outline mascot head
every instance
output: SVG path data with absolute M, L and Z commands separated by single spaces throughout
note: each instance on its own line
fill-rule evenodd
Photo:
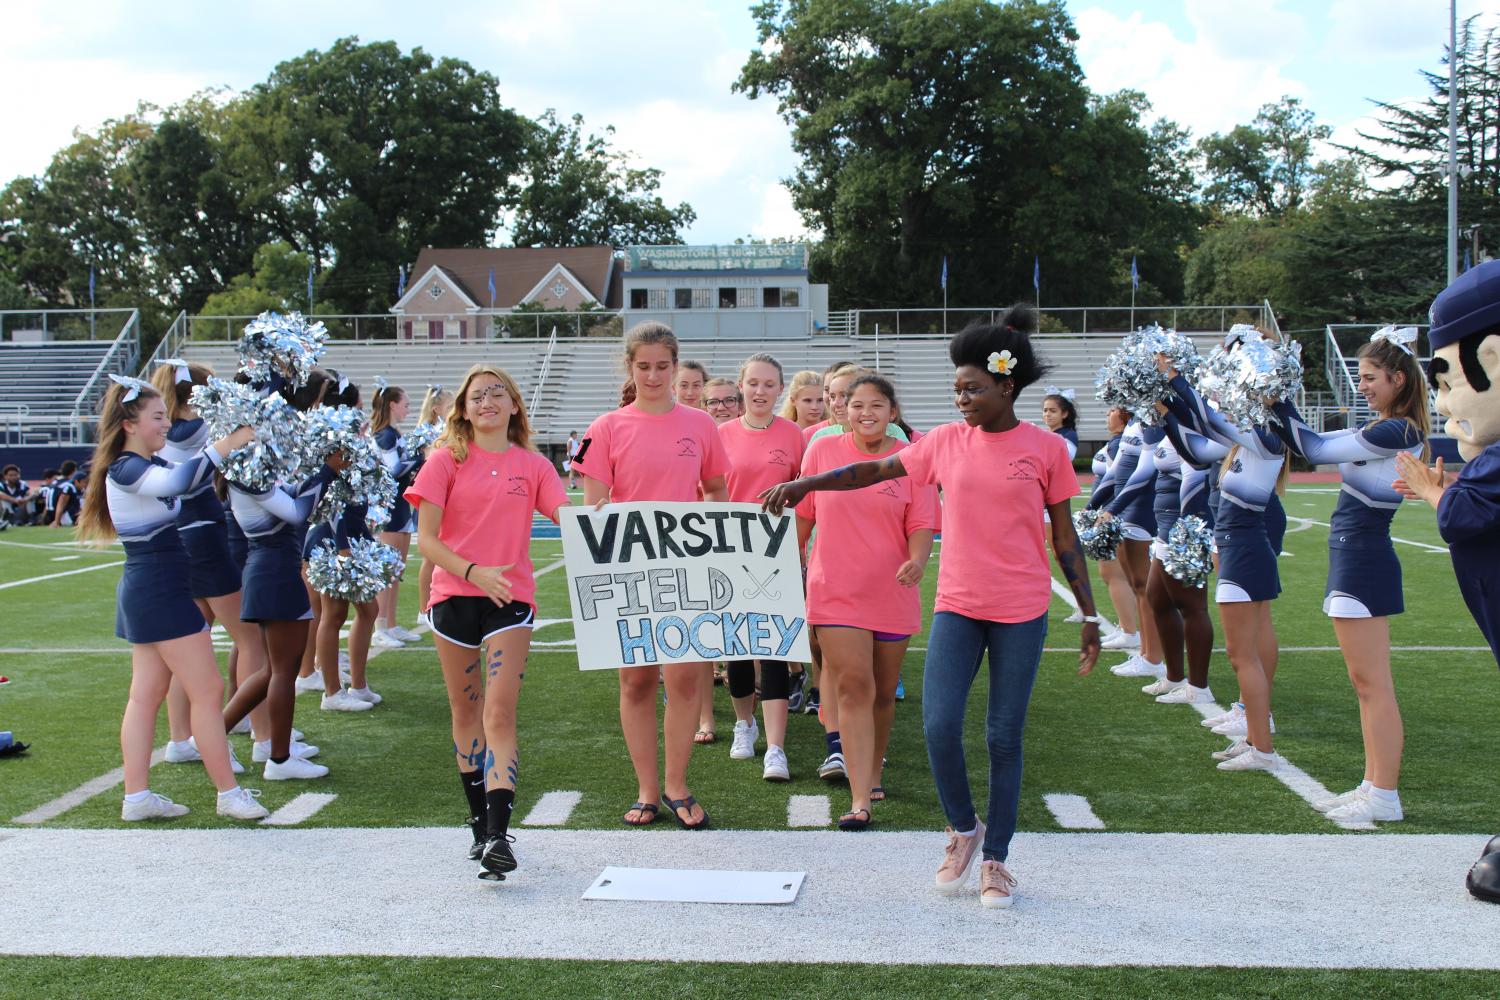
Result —
M 1486 447 L 1500 441 L 1500 260 L 1490 260 L 1468 270 L 1437 296 L 1431 307 L 1429 339 L 1433 353 L 1428 379 L 1436 391 L 1436 408 L 1447 419 L 1445 431 L 1458 442 L 1458 449 L 1465 460 L 1474 460 Z

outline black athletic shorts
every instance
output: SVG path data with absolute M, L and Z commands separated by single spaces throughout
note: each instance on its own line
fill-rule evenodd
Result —
M 484 641 L 497 634 L 517 628 L 533 628 L 535 609 L 526 602 L 513 601 L 499 607 L 490 597 L 458 595 L 431 606 L 429 613 L 433 632 L 450 642 L 468 648 L 478 649 Z

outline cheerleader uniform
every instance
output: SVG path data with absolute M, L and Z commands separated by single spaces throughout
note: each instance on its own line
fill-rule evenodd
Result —
M 1155 449 L 1164 437 L 1164 431 L 1159 427 L 1141 426 L 1140 431 L 1140 449 L 1134 470 L 1123 484 L 1117 483 L 1116 488 L 1105 509 L 1124 523 L 1128 537 L 1134 540 L 1141 540 L 1130 528 L 1141 528 L 1142 511 L 1151 510 L 1150 522 L 1154 533 L 1157 527 L 1154 512 L 1157 472 L 1155 464 Z
M 1121 519 L 1125 538 L 1135 541 L 1150 541 L 1155 532 L 1151 492 L 1140 487 L 1128 493 L 1128 502 L 1117 507 L 1112 503 L 1115 493 L 1126 487 L 1140 462 L 1145 447 L 1142 435 L 1143 427 L 1139 420 L 1132 420 L 1125 429 L 1104 480 L 1095 487 L 1088 506 L 1095 508 L 1110 504 L 1106 509 Z
M 393 426 L 386 426 L 374 434 L 374 441 L 382 462 L 397 481 L 396 499 L 393 505 L 391 518 L 384 531 L 410 534 L 415 531 L 412 506 L 404 495 L 413 480 L 415 472 L 421 463 L 420 457 L 408 457 L 399 431 Z
M 1070 463 L 1075 459 L 1079 448 L 1079 440 L 1076 431 L 1070 428 L 1062 427 L 1053 432 L 1063 438 L 1066 445 Z M 1044 523 L 1050 524 L 1050 513 L 1043 509 Z M 1095 472 L 1097 478 L 1101 473 L 1097 466 L 1098 453 L 1095 457 L 1096 468 Z
M 189 589 L 194 598 L 211 598 L 233 594 L 241 589 L 241 574 L 231 554 L 224 506 L 215 493 L 211 476 L 191 493 L 181 497 L 176 522 L 179 535 L 188 556 Z M 200 453 L 208 443 L 208 429 L 201 418 L 174 421 L 160 455 L 172 464 L 181 463 Z
M 156 457 L 149 459 L 126 451 L 109 466 L 105 488 L 109 514 L 125 550 L 126 562 L 117 591 L 116 635 L 136 645 L 163 642 L 203 631 L 207 626 L 189 591 L 189 558 L 181 542 L 176 524 L 178 499 L 211 481 L 218 457 L 216 452 L 207 450 L 176 466 Z
M 245 565 L 248 557 L 248 540 L 232 512 L 232 502 L 227 495 L 221 504 L 225 517 L 228 551 L 235 568 L 236 578 L 242 582 Z
M 1239 446 L 1230 465 L 1222 477 L 1214 531 L 1220 557 L 1219 573 L 1214 599 L 1220 604 L 1272 600 L 1281 593 L 1275 553 L 1267 528 L 1267 513 L 1285 457 L 1285 445 L 1274 433 L 1264 427 L 1242 432 L 1204 402 L 1180 374 L 1171 381 L 1175 396 L 1165 401 L 1173 414 L 1191 428 L 1227 447 Z
M 1215 522 L 1214 509 L 1218 501 L 1217 472 L 1220 464 L 1227 455 L 1229 448 L 1182 426 L 1172 413 L 1165 415 L 1164 429 L 1180 464 L 1179 517 L 1196 516 L 1204 520 L 1211 530 Z
M 1292 403 L 1282 402 L 1273 409 L 1281 421 L 1278 431 L 1288 445 L 1315 465 L 1339 463 L 1342 480 L 1340 495 L 1330 521 L 1329 564 L 1323 612 L 1333 618 L 1385 617 L 1404 611 L 1401 566 L 1390 537 L 1390 524 L 1403 499 L 1391 486 L 1397 477 L 1396 456 L 1403 452 L 1420 457 L 1424 438 L 1412 422 L 1402 419 L 1382 419 L 1360 428 L 1319 435 L 1306 425 Z
M 241 619 L 247 621 L 262 622 L 307 620 L 312 617 L 311 607 L 300 574 L 300 559 L 308 517 L 335 472 L 325 465 L 322 470 L 295 489 L 279 485 L 262 493 L 255 493 L 231 482 L 230 493 L 234 516 L 248 540 L 248 554 L 244 573 Z

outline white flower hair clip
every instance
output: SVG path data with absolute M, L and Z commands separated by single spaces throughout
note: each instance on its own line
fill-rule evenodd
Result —
M 1070 402 L 1075 402 L 1076 390 L 1069 388 L 1060 388 L 1054 385 L 1048 385 L 1044 391 L 1044 396 L 1058 396 Z
M 1375 332 L 1371 337 L 1372 342 L 1381 340 L 1390 342 L 1410 356 L 1415 356 L 1411 346 L 1417 340 L 1418 332 L 1415 327 L 1397 327 L 1393 325 L 1388 325 Z
M 991 353 L 988 358 L 987 369 L 992 373 L 999 375 L 1010 375 L 1019 364 L 1019 359 L 1013 356 L 1009 350 Z
M 174 381 L 178 383 L 192 381 L 191 373 L 188 364 L 185 360 L 178 358 L 171 358 L 167 359 L 161 359 L 157 364 L 171 366 L 175 369 L 174 377 Z
M 153 390 L 152 386 L 147 382 L 138 378 L 110 373 L 109 378 L 114 382 L 128 389 L 122 397 L 122 402 L 130 402 L 138 398 L 142 390 Z

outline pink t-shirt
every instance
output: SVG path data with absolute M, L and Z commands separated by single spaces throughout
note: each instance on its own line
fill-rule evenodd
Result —
M 697 488 L 702 481 L 729 475 L 731 464 L 713 419 L 704 411 L 678 404 L 665 414 L 649 414 L 631 405 L 602 414 L 590 425 L 572 469 L 609 487 L 613 502 L 646 501 L 691 501 L 702 499 Z
M 831 425 L 831 419 L 825 419 L 806 428 L 802 429 L 802 435 L 805 443 L 810 443 L 813 436 L 819 431 Z
M 804 446 L 801 430 L 792 422 L 782 417 L 774 417 L 770 426 L 763 430 L 750 430 L 739 417 L 717 427 L 732 466 L 728 476 L 729 500 L 735 502 L 755 502 L 763 491 L 798 477 Z
M 959 421 L 936 427 L 901 453 L 900 459 L 913 482 L 943 487 L 943 539 L 935 611 L 951 611 L 976 619 L 999 622 L 1025 622 L 1045 614 L 1051 597 L 1051 574 L 1041 515 L 1046 506 L 1076 496 L 1080 491 L 1063 438 L 1023 421 L 1007 432 L 988 433 Z
M 934 485 L 915 485 L 908 476 L 859 490 L 810 492 L 796 508 L 797 517 L 817 523 L 807 577 L 807 621 L 814 625 L 843 625 L 903 635 L 914 635 L 921 627 L 920 587 L 905 587 L 896 582 L 896 573 L 909 556 L 907 539 L 915 530 L 940 528 L 938 493 Z M 879 460 L 911 447 L 902 441 L 876 456 L 857 449 L 850 434 L 821 438 L 811 445 L 803 461 L 803 475 L 813 475 L 857 462 Z M 851 567 L 857 567 L 858 581 L 851 579 Z
M 551 462 L 539 454 L 513 445 L 503 452 L 489 452 L 470 443 L 466 460 L 459 464 L 447 448 L 433 448 L 416 479 L 403 495 L 417 510 L 424 501 L 444 509 L 438 538 L 459 556 L 483 566 L 513 565 L 505 574 L 514 600 L 534 605 L 536 587 L 529 552 L 533 511 L 551 517 L 558 506 L 568 503 L 562 482 Z M 431 605 L 455 596 L 485 596 L 483 589 L 440 567 L 435 567 L 431 587 Z

